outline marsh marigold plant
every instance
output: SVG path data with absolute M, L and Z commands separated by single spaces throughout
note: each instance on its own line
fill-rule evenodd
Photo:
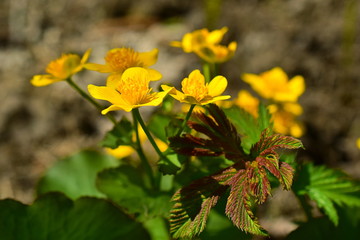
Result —
M 220 42 L 222 41 L 224 34 L 228 31 L 228 27 L 224 27 L 218 30 L 210 31 L 205 28 L 193 31 L 192 33 L 187 33 L 183 36 L 182 41 L 175 41 L 171 42 L 171 46 L 176 47 L 182 48 L 184 52 L 189 53 L 194 53 L 207 62 L 212 63 L 222 63 L 228 60 L 233 56 L 235 52 L 237 47 L 237 43 L 233 41 L 227 46 L 221 45 Z
M 158 49 L 154 49 L 148 52 L 138 52 L 131 48 L 121 47 L 123 48 L 115 48 L 107 52 L 105 59 L 105 64 L 89 63 L 85 64 L 85 68 L 102 73 L 106 73 L 109 74 L 107 81 L 107 86 L 113 86 L 117 84 L 116 82 L 127 69 L 133 67 L 140 67 L 146 69 L 148 72 L 149 80 L 153 81 L 161 79 L 162 76 L 161 73 L 154 69 L 149 67 L 156 63 L 158 56 Z
M 287 75 L 280 67 L 275 67 L 275 68 L 257 75 L 256 74 L 246 73 L 242 75 L 242 79 L 247 83 L 263 98 L 275 101 L 282 102 L 296 102 L 301 94 L 302 95 L 305 89 L 305 84 L 304 80 L 302 76 L 295 76 L 289 80 Z
M 66 80 L 75 74 L 83 70 L 85 64 L 89 57 L 91 51 L 89 48 L 85 53 L 82 58 L 76 54 L 64 54 L 59 58 L 55 60 L 50 62 L 46 68 L 47 74 L 41 75 L 35 75 L 31 80 L 32 85 L 39 87 L 48 85 L 57 82 Z
M 181 83 L 182 87 L 182 92 L 172 88 L 166 85 L 161 86 L 164 91 L 168 91 L 171 96 L 182 103 L 186 103 L 200 105 L 205 105 L 217 101 L 229 99 L 231 97 L 228 95 L 221 95 L 225 90 L 227 86 L 227 79 L 222 76 L 217 76 L 210 81 L 210 83 L 205 83 L 205 77 L 199 70 L 195 70 L 190 73 L 188 77 L 183 79 Z
M 123 111 L 129 112 L 133 109 L 143 106 L 157 106 L 162 103 L 163 99 L 166 95 L 172 88 L 167 89 L 167 91 L 159 92 L 153 92 L 149 85 L 151 79 L 151 75 L 146 69 L 138 67 L 135 67 L 126 69 L 121 76 L 116 76 L 120 79 L 116 81 L 116 85 L 112 86 L 101 86 L 89 85 L 88 89 L 90 93 L 94 98 L 109 101 L 112 105 L 102 111 L 102 114 L 106 114 L 110 111 L 125 110 Z
M 185 52 L 194 53 L 201 58 L 202 70 L 194 69 L 187 77 L 181 76 L 172 85 L 181 85 L 181 89 L 161 84 L 162 91 L 153 91 L 151 84 L 162 77 L 161 73 L 151 67 L 157 62 L 158 49 L 143 53 L 127 47 L 110 49 L 106 55 L 104 64 L 88 63 L 90 49 L 81 57 L 74 54 L 65 54 L 50 63 L 46 69 L 47 75 L 35 75 L 30 82 L 37 87 L 64 80 L 109 120 L 114 125 L 104 136 L 97 151 L 84 151 L 65 159 L 44 174 L 36 191 L 39 197 L 31 207 L 8 199 L 0 201 L 0 225 L 1 239 L 38 239 L 54 235 L 52 229 L 62 229 L 56 234 L 55 239 L 68 239 L 75 235 L 92 239 L 195 239 L 217 238 L 248 239 L 250 234 L 272 237 L 261 225 L 256 215 L 256 208 L 270 198 L 274 187 L 295 192 L 309 220 L 305 225 L 305 229 L 322 229 L 326 225 L 326 234 L 343 220 L 347 212 L 337 213 L 346 206 L 360 207 L 360 187 L 343 173 L 320 166 L 295 161 L 295 151 L 304 147 L 299 138 L 303 133 L 302 125 L 297 118 L 304 112 L 297 99 L 305 92 L 304 77 L 298 76 L 289 79 L 286 73 L 278 67 L 257 75 L 248 73 L 242 75 L 243 80 L 249 84 L 259 97 L 241 88 L 236 99 L 230 101 L 230 95 L 223 95 L 228 85 L 227 75 L 219 75 L 218 65 L 228 60 L 234 55 L 237 44 L 233 42 L 226 46 L 220 43 L 228 29 L 224 28 L 212 31 L 204 28 L 186 34 L 181 41 L 172 42 L 173 46 L 182 48 Z M 70 78 L 84 68 L 104 73 L 104 86 L 88 85 L 87 93 Z M 312 214 L 315 203 L 324 216 L 315 219 Z M 146 106 L 155 106 L 148 109 L 145 122 L 138 109 Z M 301 223 L 293 239 L 304 239 Z M 230 230 L 229 219 L 239 231 Z M 186 112 L 176 111 L 188 105 Z M 32 226 L 36 231 L 29 231 L 28 226 Z M 299 229 L 301 237 L 295 237 Z M 113 111 L 124 111 L 116 115 Z M 100 100 L 108 101 L 106 106 Z M 315 234 L 310 232 L 309 239 Z

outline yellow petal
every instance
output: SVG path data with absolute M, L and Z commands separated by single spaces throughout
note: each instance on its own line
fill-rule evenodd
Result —
M 207 38 L 207 43 L 212 44 L 219 44 L 223 38 L 224 34 L 228 31 L 228 28 L 226 27 L 224 27 L 218 30 L 215 30 L 210 32 Z
M 208 100 L 203 101 L 202 100 L 200 104 L 203 105 L 204 105 L 218 101 L 226 100 L 232 97 L 229 95 L 222 95 L 224 96 L 220 96 L 214 97 Z
M 269 85 L 281 86 L 285 86 L 286 85 L 288 81 L 288 77 L 286 73 L 284 72 L 282 68 L 278 67 L 276 67 L 274 68 L 261 74 L 262 77 L 266 79 L 264 80 L 267 81 Z
M 267 86 L 263 78 L 257 75 L 253 74 L 245 73 L 247 74 L 243 74 L 242 77 L 243 81 L 247 83 L 260 95 L 265 98 L 269 98 L 273 96 L 273 92 Z
M 290 134 L 294 137 L 298 138 L 302 136 L 303 134 L 303 130 L 302 126 L 298 123 L 294 122 L 292 126 L 290 128 Z
M 57 78 L 52 76 L 53 75 L 36 75 L 31 79 L 31 83 L 32 85 L 37 87 L 46 86 L 50 84 L 64 80 L 64 79 Z
M 112 105 L 107 108 L 101 111 L 103 112 L 100 112 L 104 115 L 105 115 L 110 111 L 114 111 L 123 110 L 127 112 L 130 112 L 133 108 L 133 106 L 127 105 Z
M 208 86 L 208 94 L 213 97 L 221 95 L 225 90 L 227 86 L 227 79 L 224 77 L 219 75 L 212 79 Z
M 164 97 L 173 89 L 171 88 L 165 91 L 152 93 L 151 96 L 151 98 L 152 100 L 146 103 L 140 104 L 137 106 L 156 106 L 160 105 L 163 101 Z
M 108 101 L 115 105 L 126 105 L 127 103 L 122 99 L 121 94 L 114 89 L 115 88 L 100 86 L 102 87 L 100 87 L 93 85 L 89 84 L 91 85 L 88 85 L 88 90 L 91 96 L 97 99 L 104 100 Z
M 106 81 L 106 86 L 109 87 L 116 89 L 117 86 L 119 81 L 120 81 L 122 74 L 115 73 L 110 75 L 109 75 Z
M 88 49 L 84 54 L 81 60 L 81 64 L 85 64 L 87 61 L 91 53 L 92 49 Z
M 162 78 L 162 74 L 156 70 L 152 69 L 145 69 L 148 71 L 149 75 L 150 82 L 151 81 L 156 81 L 161 79 Z
M 201 70 L 196 69 L 192 71 L 189 75 L 188 79 L 196 79 L 196 81 L 197 82 L 202 83 L 200 84 L 205 84 L 205 79 L 204 75 L 199 71 Z M 194 80 L 193 80 L 190 82 L 195 81 L 195 80 Z
M 301 76 L 294 76 L 289 82 L 289 87 L 293 95 L 297 97 L 296 98 L 304 93 L 305 89 L 305 82 L 303 77 Z
M 228 45 L 228 47 L 229 51 L 233 53 L 236 51 L 237 47 L 237 43 L 234 41 L 232 42 Z
M 283 105 L 283 109 L 286 111 L 298 116 L 302 114 L 303 112 L 303 110 L 300 104 L 296 103 L 284 103 Z
M 194 45 L 193 42 L 193 37 L 191 33 L 186 33 L 183 38 L 182 41 L 182 47 L 184 51 L 185 52 L 189 53 L 193 51 L 194 47 L 197 47 L 192 45 Z
M 129 68 L 123 72 L 121 79 L 137 79 L 145 81 L 150 81 L 148 72 L 146 69 L 139 67 L 131 67 L 133 68 Z
M 131 155 L 135 151 L 132 147 L 124 145 L 114 149 L 109 148 L 105 148 L 106 151 L 111 155 L 117 158 L 121 159 Z
M 84 64 L 84 66 L 86 69 L 96 71 L 102 73 L 109 73 L 113 72 L 113 71 L 110 66 L 101 64 L 91 63 L 88 63 Z
M 178 41 L 171 41 L 170 44 L 170 46 L 174 47 L 178 47 L 181 48 L 182 46 L 182 42 Z
M 143 66 L 144 67 L 148 67 L 153 65 L 156 63 L 158 56 L 158 52 L 160 51 L 156 48 L 152 50 L 153 51 L 139 53 L 139 61 L 142 62 Z

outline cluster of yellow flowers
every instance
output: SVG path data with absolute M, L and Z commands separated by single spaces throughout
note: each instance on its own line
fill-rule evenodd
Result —
M 227 95 L 222 95 L 227 86 L 227 79 L 219 75 L 211 79 L 207 78 L 197 69 L 192 71 L 181 83 L 182 87 L 181 91 L 166 85 L 161 85 L 163 91 L 156 92 L 149 86 L 152 81 L 156 81 L 162 78 L 162 74 L 150 67 L 156 63 L 158 55 L 158 48 L 148 52 L 138 52 L 130 48 L 116 48 L 107 52 L 105 59 L 105 64 L 87 63 L 91 50 L 87 50 L 82 58 L 75 54 L 64 54 L 58 59 L 50 63 L 46 69 L 47 75 L 35 75 L 30 82 L 35 86 L 45 86 L 60 81 L 69 81 L 74 74 L 84 69 L 96 71 L 108 74 L 105 86 L 97 86 L 90 84 L 87 89 L 93 98 L 107 101 L 112 104 L 101 112 L 105 115 L 110 111 L 122 110 L 128 112 L 143 106 L 158 106 L 168 94 L 180 102 L 195 105 L 203 105 L 231 98 Z M 262 97 L 270 101 L 269 110 L 273 114 L 274 128 L 278 133 L 289 134 L 298 137 L 302 135 L 303 129 L 300 123 L 295 118 L 302 113 L 302 108 L 297 102 L 298 97 L 305 91 L 304 80 L 300 75 L 289 80 L 281 68 L 275 68 L 259 75 L 251 74 L 245 74 L 241 77 Z M 171 42 L 171 46 L 180 47 L 187 53 L 195 53 L 205 62 L 213 64 L 225 62 L 233 56 L 237 46 L 236 42 L 232 42 L 227 46 L 221 45 L 220 43 L 228 29 L 224 27 L 210 32 L 206 29 L 201 29 L 184 35 L 182 41 Z M 241 89 L 238 96 L 233 102 L 248 111 L 256 117 L 259 100 L 246 91 Z
M 274 130 L 285 135 L 291 135 L 295 137 L 300 137 L 303 135 L 304 129 L 301 123 L 297 119 L 298 116 L 302 114 L 303 110 L 301 106 L 298 102 L 298 97 L 302 95 L 305 89 L 305 84 L 303 76 L 296 76 L 289 80 L 287 75 L 280 67 L 276 67 L 259 75 L 247 73 L 242 75 L 242 79 L 251 86 L 253 90 L 259 94 L 263 98 L 269 101 L 269 110 L 272 116 Z M 256 98 L 252 96 L 249 92 L 242 90 L 235 101 L 235 103 L 257 117 L 257 110 L 260 101 Z

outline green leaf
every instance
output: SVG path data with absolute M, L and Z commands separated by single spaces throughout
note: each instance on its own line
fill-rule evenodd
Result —
M 251 146 L 257 142 L 260 138 L 261 133 L 263 129 L 259 128 L 257 121 L 251 114 L 242 109 L 238 107 L 235 106 L 227 109 L 223 109 L 226 115 L 235 126 L 237 130 L 242 136 L 242 140 L 241 145 L 246 153 L 249 153 L 250 151 Z
M 139 220 L 143 221 L 155 216 L 167 216 L 170 209 L 170 196 L 168 195 L 159 193 L 155 194 L 149 191 L 144 185 L 141 174 L 134 168 L 128 165 L 124 165 L 119 167 L 105 170 L 98 175 L 97 184 L 98 189 L 108 197 L 112 201 L 115 203 L 125 211 L 136 216 Z
M 297 181 L 294 182 L 293 188 L 298 196 L 306 195 L 317 203 L 318 207 L 323 210 L 325 214 L 329 217 L 332 222 L 336 225 L 338 224 L 338 215 L 334 204 L 341 206 L 355 206 L 360 207 L 360 184 L 341 171 L 328 168 L 324 166 L 315 166 L 311 163 L 309 163 L 304 165 L 299 174 Z
M 168 227 L 164 218 L 160 217 L 155 217 L 157 218 L 152 218 L 144 222 L 145 227 L 148 231 L 151 237 L 151 239 L 156 240 L 170 240 L 170 235 L 168 231 Z
M 0 200 L 0 225 L 1 239 L 8 240 L 77 240 L 100 239 L 106 240 L 129 239 L 150 239 L 149 235 L 142 225 L 134 221 L 110 203 L 104 200 L 100 199 L 85 197 L 73 201 L 58 193 L 49 193 L 39 197 L 32 205 L 28 206 L 11 199 Z
M 165 128 L 171 121 L 171 116 L 162 114 L 158 113 L 160 114 L 153 115 L 149 121 L 147 126 L 150 131 L 159 139 L 164 142 L 166 142 L 168 141 Z
M 315 239 L 319 240 L 340 239 L 350 239 L 348 240 L 357 239 L 360 234 L 360 207 L 354 208 L 338 208 L 337 210 L 339 214 L 339 225 L 335 226 L 332 221 L 325 217 L 317 218 L 312 218 L 307 222 L 301 223 L 299 227 L 288 235 L 287 240 L 292 240 Z
M 168 151 L 167 151 L 163 154 L 166 154 L 166 158 L 160 158 L 160 159 L 157 164 L 160 172 L 164 174 L 165 175 L 169 175 L 167 174 L 173 175 L 177 173 L 181 168 L 182 164 L 186 161 L 187 157 L 183 155 L 175 153 L 170 150 Z
M 47 192 L 58 191 L 65 193 L 69 197 L 73 199 L 83 196 L 105 197 L 105 195 L 98 191 L 95 184 L 97 173 L 106 168 L 118 166 L 119 165 L 119 161 L 111 156 L 99 153 L 98 151 L 86 150 L 56 162 L 45 174 L 40 180 L 37 187 L 37 194 L 39 195 Z
M 258 130 L 261 132 L 266 129 L 272 129 L 273 125 L 271 120 L 271 116 L 272 117 L 267 108 L 263 103 L 260 103 L 258 111 L 258 115 L 259 115 L 257 120 Z
M 129 121 L 128 121 L 124 116 L 118 124 L 111 130 L 107 132 L 104 138 L 99 144 L 103 147 L 108 147 L 114 149 L 121 145 L 131 145 L 133 144 L 133 140 L 134 130 L 131 122 Z

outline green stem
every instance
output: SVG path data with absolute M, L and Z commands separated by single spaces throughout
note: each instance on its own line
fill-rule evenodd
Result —
M 183 131 L 186 125 L 186 124 L 190 117 L 196 104 L 192 104 L 190 107 L 190 108 L 183 122 L 182 123 L 181 127 L 177 133 L 176 135 L 179 136 Z
M 208 62 L 204 62 L 203 65 L 203 71 L 205 79 L 205 83 L 209 83 L 211 79 L 211 73 L 210 64 Z
M 148 160 L 144 153 L 141 145 L 139 133 L 138 128 L 138 120 L 136 116 L 135 115 L 134 111 L 132 111 L 133 117 L 134 126 L 136 137 L 136 148 L 135 148 L 144 167 L 148 177 L 149 177 L 151 185 L 154 187 L 155 185 L 155 180 L 153 172 Z
M 159 156 L 162 158 L 166 158 L 161 151 L 157 145 L 154 139 L 148 130 L 142 118 L 138 109 L 139 108 L 136 108 L 132 110 L 134 118 L 136 118 L 138 122 L 139 122 L 141 126 L 148 138 L 150 142 Z
M 68 78 L 67 80 L 66 78 L 67 83 L 74 89 L 84 98 L 94 106 L 100 111 L 104 108 L 103 107 L 93 99 L 85 92 L 74 82 L 70 79 L 72 78 Z M 110 114 L 106 114 L 106 116 L 109 120 L 113 122 L 114 126 L 117 123 L 115 118 L 111 115 Z

